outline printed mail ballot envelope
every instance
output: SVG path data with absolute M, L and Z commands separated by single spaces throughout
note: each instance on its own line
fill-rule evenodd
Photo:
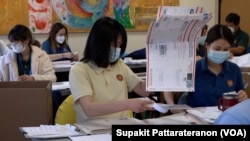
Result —
M 180 15 L 176 14 L 172 15 L 167 15 L 163 16 L 158 20 L 152 22 L 148 30 L 147 40 L 146 45 L 147 59 L 147 63 L 146 86 L 148 91 L 194 91 L 194 85 L 196 57 L 196 53 L 197 39 L 200 35 L 200 31 L 205 24 L 211 19 L 211 15 L 213 14 L 201 13 L 195 14 L 184 14 Z

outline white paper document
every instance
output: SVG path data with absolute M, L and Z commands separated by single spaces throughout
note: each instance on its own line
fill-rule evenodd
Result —
M 71 64 L 71 61 L 70 60 L 67 60 L 63 61 L 53 61 L 52 64 L 54 65 L 67 64 Z
M 213 123 L 216 118 L 217 120 L 218 116 L 223 112 L 217 109 L 219 108 L 217 106 L 213 106 L 211 107 L 203 107 L 193 108 L 189 108 L 185 110 L 187 112 L 184 112 L 167 116 L 162 116 L 164 117 L 145 119 L 145 121 L 146 123 L 152 125 L 161 125 L 165 124 L 178 125 L 209 125 Z
M 177 114 L 156 118 L 145 119 L 145 122 L 150 125 L 187 125 L 198 124 L 196 120 L 184 113 L 181 113 Z
M 217 106 L 214 106 L 210 107 L 206 107 L 205 110 L 201 111 L 202 110 L 192 109 L 188 109 L 187 112 L 188 113 L 197 118 L 198 119 L 203 120 L 201 121 L 207 122 L 211 124 L 217 119 L 222 112 L 223 111 L 219 110 Z
M 98 134 L 94 135 L 80 136 L 76 136 L 68 137 L 72 140 L 70 141 L 111 141 L 112 139 L 112 138 L 111 134 Z
M 160 6 L 158 9 L 157 17 L 156 19 L 158 20 L 164 16 L 169 15 L 177 15 L 190 14 L 205 13 L 205 9 L 203 7 L 191 6 Z
M 76 127 L 72 125 L 67 124 L 65 125 L 60 125 L 56 124 L 58 125 L 43 125 L 32 127 L 20 127 L 21 132 L 23 132 L 26 138 L 55 138 L 66 137 L 78 135 L 82 135 L 81 133 L 76 131 Z
M 173 109 L 178 110 L 184 110 L 191 109 L 191 107 L 187 105 L 183 104 L 177 104 L 171 105 L 169 104 L 155 103 L 150 105 L 148 105 L 152 107 L 159 112 L 164 113 L 165 113 L 169 110 Z
M 64 81 L 62 82 L 56 82 L 52 83 L 52 90 L 60 90 L 69 89 L 70 87 L 69 85 L 69 81 Z
M 240 67 L 250 67 L 250 53 L 247 54 L 239 56 L 235 56 L 232 58 L 228 60 L 236 64 Z
M 53 66 L 55 69 L 64 68 L 70 68 L 77 62 L 75 61 L 72 62 L 68 60 L 64 61 L 56 61 L 52 62 Z
M 94 134 L 107 133 L 111 133 L 112 124 L 113 125 L 140 125 L 147 124 L 143 121 L 135 118 L 108 118 L 106 119 L 93 119 L 84 121 L 83 123 L 77 124 L 76 125 L 81 131 L 87 134 Z
M 199 37 L 200 31 L 205 24 L 212 18 L 212 14 L 204 13 L 198 13 L 196 14 L 170 15 L 163 16 L 158 20 L 152 22 L 148 30 L 147 40 L 146 44 L 147 58 L 147 91 L 194 91 L 194 86 L 196 55 L 197 38 Z

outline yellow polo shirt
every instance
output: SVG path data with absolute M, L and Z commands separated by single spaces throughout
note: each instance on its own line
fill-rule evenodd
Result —
M 120 59 L 117 63 L 107 68 L 100 68 L 90 62 L 88 63 L 79 62 L 74 65 L 70 70 L 69 79 L 70 87 L 74 100 L 74 107 L 76 111 L 76 122 L 78 123 L 87 119 L 91 117 L 86 116 L 80 105 L 77 101 L 83 96 L 89 95 L 92 96 L 95 102 L 104 102 L 117 101 L 121 100 L 128 99 L 128 93 L 132 91 L 132 90 L 141 79 L 137 75 L 133 73 L 131 69 Z M 124 111 L 115 113 L 103 116 L 95 117 L 96 118 L 114 118 L 129 117 L 128 111 Z

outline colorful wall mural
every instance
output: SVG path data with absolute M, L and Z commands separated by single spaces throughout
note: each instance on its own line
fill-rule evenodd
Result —
M 157 12 L 158 6 L 164 5 L 175 6 L 179 6 L 179 0 L 28 0 L 24 2 L 24 0 L 2 0 L 0 4 L 0 14 L 3 15 L 0 19 L 1 26 L 0 29 L 0 34 L 7 34 L 11 27 L 12 27 L 16 24 L 24 24 L 29 26 L 33 33 L 48 33 L 53 22 L 62 22 L 68 27 L 70 32 L 87 32 L 91 27 L 95 21 L 99 18 L 103 16 L 109 16 L 113 17 L 123 24 L 128 31 L 146 31 L 151 21 L 155 20 Z

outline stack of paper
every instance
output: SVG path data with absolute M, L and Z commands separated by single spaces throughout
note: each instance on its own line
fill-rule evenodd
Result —
M 111 141 L 112 139 L 111 134 L 97 134 L 95 135 L 82 136 L 78 136 L 68 137 L 72 140 L 70 141 Z
M 189 116 L 185 113 L 180 113 L 178 114 L 177 114 L 156 118 L 145 119 L 145 122 L 150 125 L 189 125 L 198 124 L 200 123 L 193 118 Z
M 188 109 L 187 112 L 189 114 L 199 120 L 200 120 L 200 122 L 211 124 L 216 120 L 214 119 L 217 119 L 222 112 L 222 111 L 219 110 L 217 106 L 213 106 L 211 107 L 206 107 L 204 111 L 202 111 L 195 109 Z
M 172 109 L 179 110 L 184 110 L 191 109 L 191 107 L 187 105 L 183 104 L 176 104 L 172 105 L 168 104 L 156 103 L 153 104 L 148 106 L 151 106 L 156 110 L 162 113 L 166 113 L 167 111 Z
M 73 65 L 77 62 L 73 61 L 75 62 L 72 62 L 68 60 L 64 61 L 56 61 L 52 62 L 52 63 L 55 69 L 56 68 L 71 68 L 72 66 Z
M 144 121 L 136 119 L 136 118 L 109 118 L 105 119 L 93 119 L 84 121 L 83 123 L 77 124 L 76 125 L 80 130 L 87 134 L 96 134 L 107 133 L 111 133 L 111 129 L 112 125 L 142 125 L 147 124 Z
M 56 82 L 52 83 L 52 90 L 60 90 L 69 89 L 70 88 L 69 81 L 66 81 L 62 82 Z
M 66 64 L 71 64 L 71 61 L 70 60 L 67 60 L 63 61 L 53 61 L 52 63 L 53 65 Z
M 181 113 L 168 116 L 159 117 L 159 118 L 146 119 L 145 122 L 148 124 L 155 125 L 170 124 L 179 125 L 177 124 L 188 125 L 194 125 L 192 124 L 199 125 L 208 125 L 213 123 L 216 118 L 217 120 L 218 116 L 223 112 L 217 109 L 219 108 L 217 106 L 213 106 L 211 107 L 193 108 L 189 108 L 185 110 L 186 112 Z
M 52 138 L 67 137 L 71 136 L 82 135 L 81 133 L 77 131 L 75 126 L 67 124 L 65 125 L 41 125 L 37 127 L 20 127 L 20 129 L 24 134 L 26 138 Z

